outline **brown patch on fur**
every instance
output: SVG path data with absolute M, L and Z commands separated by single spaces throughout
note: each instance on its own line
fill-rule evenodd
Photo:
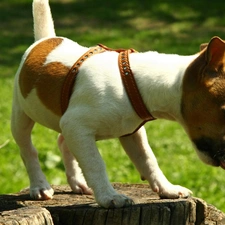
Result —
M 54 113 L 57 115 L 61 115 L 61 105 L 60 101 L 61 91 L 65 78 L 70 68 L 66 67 L 66 66 L 59 62 L 55 62 L 49 63 L 45 65 L 44 64 L 48 55 L 58 46 L 62 43 L 63 39 L 61 38 L 52 38 L 45 40 L 40 43 L 33 48 L 28 55 L 24 63 L 20 72 L 19 80 L 19 84 L 21 92 L 24 98 L 28 96 L 32 89 L 36 89 L 38 96 L 44 105 Z
M 207 137 L 217 142 L 223 142 L 225 135 L 225 42 L 220 39 L 215 37 L 193 62 L 190 64 L 185 73 L 183 81 L 183 88 L 181 112 L 183 116 L 189 134 L 192 140 L 199 139 L 203 137 Z

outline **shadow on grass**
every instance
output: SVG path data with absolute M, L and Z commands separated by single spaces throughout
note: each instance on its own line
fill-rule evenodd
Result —
M 192 54 L 198 51 L 199 44 L 209 41 L 212 36 L 217 35 L 223 38 L 225 35 L 225 16 L 224 11 L 225 7 L 222 1 L 215 3 L 212 1 L 201 1 L 189 0 L 187 4 L 180 1 L 134 0 L 127 1 L 115 0 L 111 1 L 99 0 L 79 0 L 75 1 L 57 0 L 50 0 L 54 20 L 58 35 L 65 36 L 87 46 L 94 45 L 100 42 L 115 48 L 120 47 L 132 47 L 138 50 L 155 50 L 167 53 Z M 7 68 L 16 68 L 24 51 L 33 41 L 31 1 L 25 0 L 18 1 L 14 0 L 2 0 L 0 4 L 0 41 L 1 45 L 0 52 L 0 64 L 4 71 L 1 71 L 0 76 L 9 76 L 10 70 L 7 74 Z

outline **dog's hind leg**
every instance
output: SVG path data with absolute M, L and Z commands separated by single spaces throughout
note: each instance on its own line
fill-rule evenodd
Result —
M 146 179 L 150 183 L 152 190 L 158 193 L 161 197 L 166 198 L 171 198 L 188 197 L 192 192 L 186 188 L 178 185 L 174 185 L 169 182 L 162 172 L 159 167 L 156 159 L 149 145 L 144 127 L 141 127 L 138 131 L 131 135 L 120 138 L 120 141 L 124 148 L 126 152 L 129 156 L 135 165 L 141 175 L 142 179 Z
M 65 168 L 66 172 L 67 180 L 73 192 L 80 194 L 92 194 L 92 190 L 88 187 L 80 167 L 79 167 L 78 163 L 73 155 L 69 150 L 65 142 L 64 137 L 60 134 L 58 138 L 58 145 L 61 152 L 64 163 Z
M 15 97 L 12 111 L 11 124 L 11 128 L 13 136 L 20 149 L 21 158 L 22 158 L 29 176 L 30 184 L 30 194 L 32 198 L 37 199 L 44 200 L 52 198 L 54 192 L 53 190 L 47 181 L 40 167 L 38 158 L 38 154 L 35 148 L 32 143 L 31 138 L 31 133 L 34 123 L 22 110 L 19 105 L 18 101 L 15 101 Z

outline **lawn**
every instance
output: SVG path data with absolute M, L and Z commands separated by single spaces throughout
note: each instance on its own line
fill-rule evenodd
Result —
M 140 0 L 121 1 L 117 0 L 108 1 L 102 0 L 50 0 L 54 19 L 58 35 L 70 38 L 83 45 L 90 46 L 101 43 L 114 48 L 134 48 L 139 51 L 155 50 L 160 52 L 182 54 L 188 55 L 197 52 L 201 43 L 207 42 L 215 35 L 225 38 L 225 2 L 203 1 L 190 0 L 186 3 L 176 0 L 172 1 Z M 19 155 L 19 151 L 10 133 L 10 116 L 12 96 L 13 79 L 22 55 L 24 51 L 33 41 L 32 17 L 30 0 L 1 0 L 0 5 L 0 108 L 0 155 L 0 194 L 16 192 L 29 185 L 25 169 Z M 185 186 L 193 191 L 193 195 L 204 199 L 225 212 L 224 198 L 225 194 L 225 170 L 204 165 L 198 158 L 191 144 L 183 130 L 176 122 L 158 121 L 147 123 L 146 127 L 151 145 L 156 155 L 162 170 L 171 182 Z M 33 134 L 33 141 L 38 149 L 42 167 L 50 183 L 55 184 L 66 183 L 61 157 L 56 145 L 57 133 L 37 125 Z M 117 139 L 98 142 L 99 149 L 106 163 L 110 181 L 115 182 L 141 183 L 140 178 L 134 167 L 123 151 Z

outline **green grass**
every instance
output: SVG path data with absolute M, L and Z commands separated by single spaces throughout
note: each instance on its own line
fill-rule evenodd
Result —
M 64 0 L 50 0 L 54 19 L 58 35 L 69 37 L 83 45 L 90 46 L 100 43 L 116 48 L 121 47 L 125 48 L 132 47 L 140 51 L 151 50 L 168 53 L 191 54 L 197 52 L 201 43 L 209 41 L 211 37 L 217 35 L 223 38 L 225 34 L 225 25 L 224 2 L 202 1 L 190 0 L 186 3 L 177 0 L 171 1 L 144 0 L 140 1 L 135 0 L 125 1 L 114 0 L 110 1 L 98 0 L 78 0 L 74 1 Z M 10 133 L 10 116 L 12 96 L 13 78 L 20 61 L 23 52 L 33 41 L 31 1 L 1 0 L 0 5 L 0 108 L 0 147 L 1 159 L 0 172 L 0 194 L 16 192 L 29 185 L 25 169 L 19 155 L 19 151 Z M 205 165 L 199 160 L 182 128 L 178 124 L 166 121 L 154 121 L 146 125 L 149 141 L 157 157 L 160 167 L 171 182 L 185 186 L 193 191 L 194 195 L 204 199 L 225 212 L 224 200 L 225 192 L 224 184 L 225 180 L 225 173 L 222 169 L 214 168 Z M 55 184 L 66 183 L 63 166 L 56 143 L 57 133 L 37 125 L 34 130 L 33 141 L 38 149 L 42 167 L 50 183 Z M 123 151 L 117 140 L 110 140 L 98 142 L 99 149 L 106 163 L 109 177 L 112 182 L 127 182 L 134 183 L 141 182 L 139 175 L 134 167 Z

